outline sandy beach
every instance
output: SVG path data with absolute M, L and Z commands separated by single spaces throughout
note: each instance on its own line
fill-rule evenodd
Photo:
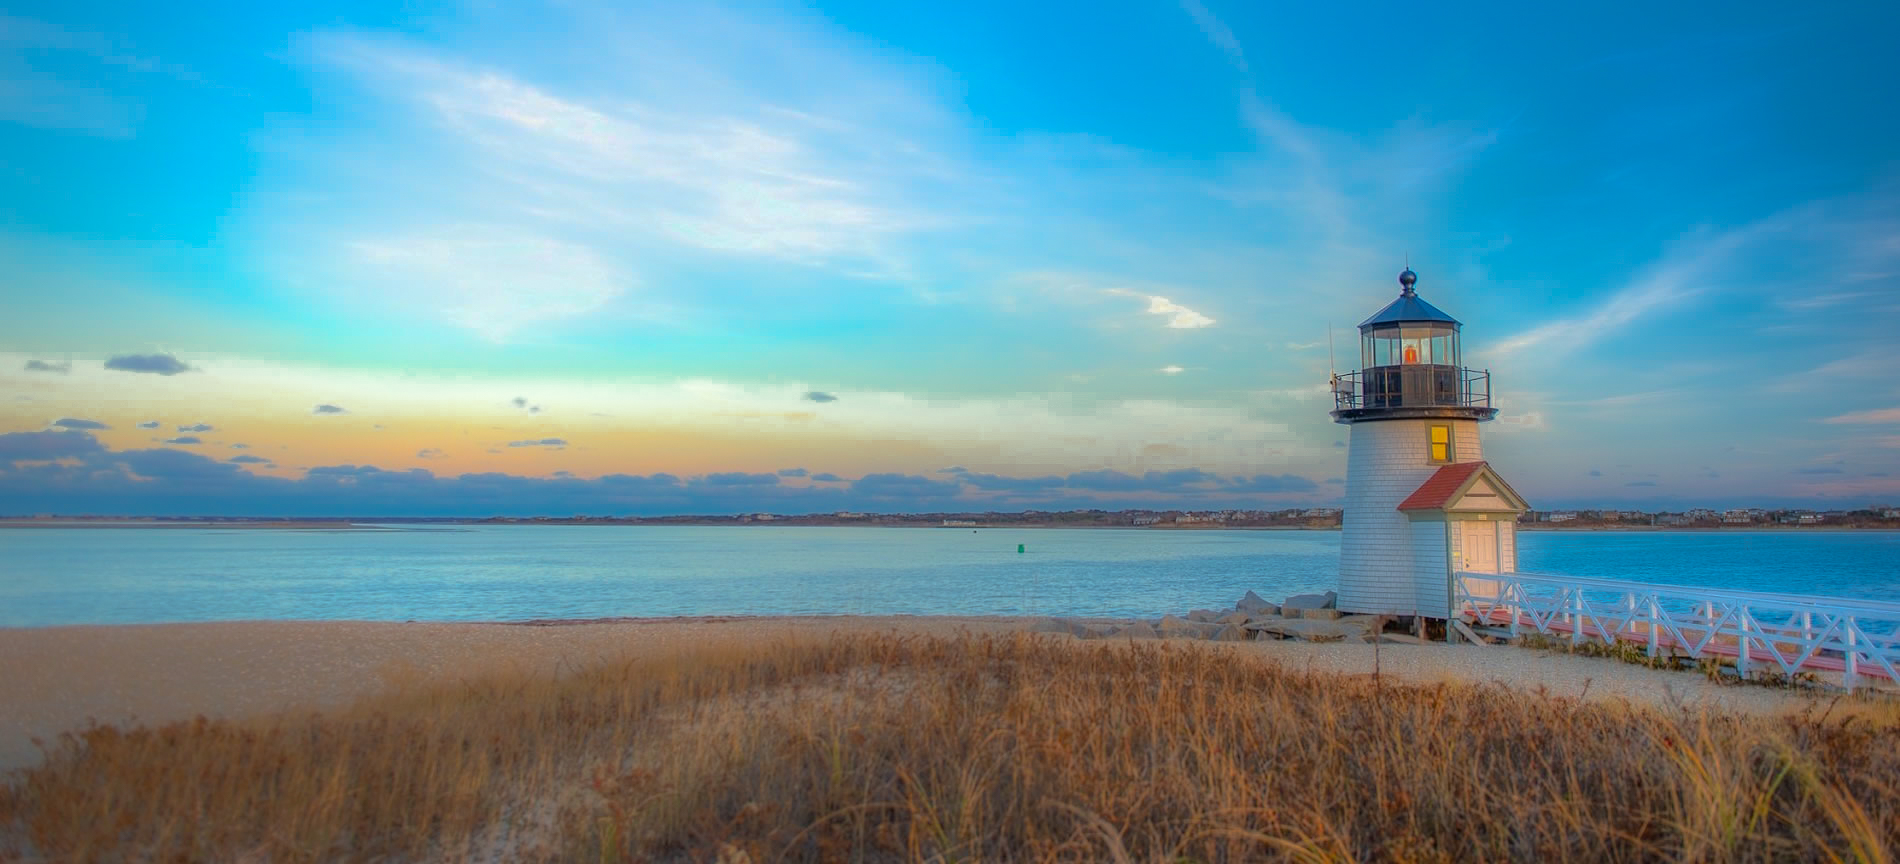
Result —
M 952 635 L 960 631 L 991 633 L 1027 629 L 1032 620 L 988 617 L 842 617 L 692 618 L 537 624 L 266 621 L 0 630 L 0 741 L 0 772 L 38 762 L 34 741 L 97 722 L 161 724 L 201 715 L 233 718 L 278 711 L 324 709 L 373 694 L 393 680 L 455 680 L 502 666 L 554 672 L 608 659 L 652 655 L 711 645 L 819 637 L 841 632 Z M 1805 711 L 1817 705 L 1817 697 L 1769 688 L 1718 685 L 1693 672 L 1662 672 L 1610 661 L 1507 646 L 1380 645 L 1381 672 L 1398 680 L 1486 682 L 1591 699 L 1622 699 L 1662 707 L 1686 704 L 1765 714 Z M 1373 645 L 1268 641 L 1208 645 L 1294 667 L 1361 675 L 1374 671 Z

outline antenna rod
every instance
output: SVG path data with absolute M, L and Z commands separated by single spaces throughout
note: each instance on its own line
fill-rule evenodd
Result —
M 1330 325 L 1330 320 L 1327 324 L 1329 359 L 1329 373 L 1336 375 L 1336 365 L 1334 353 L 1333 332 Z

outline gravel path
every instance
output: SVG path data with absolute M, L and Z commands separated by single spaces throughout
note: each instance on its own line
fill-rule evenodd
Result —
M 1506 645 L 1386 645 L 1380 646 L 1379 668 L 1382 674 L 1420 683 L 1455 681 L 1500 684 L 1561 697 L 1618 700 L 1658 708 L 1711 708 L 1767 716 L 1826 709 L 1835 697 L 1782 688 L 1716 683 L 1697 671 L 1660 671 L 1611 659 L 1586 657 Z M 1235 644 L 1235 648 L 1295 668 L 1368 675 L 1374 671 L 1374 646 L 1367 644 L 1272 641 Z
M 963 630 L 999 633 L 1026 627 L 1026 618 L 870 617 L 718 618 L 561 622 L 556 627 L 513 624 L 278 621 L 0 630 L 0 772 L 36 762 L 35 736 L 45 740 L 88 723 L 166 723 L 198 715 L 229 716 L 339 705 L 373 692 L 393 677 L 468 676 L 489 668 L 525 664 L 550 670 L 617 657 L 659 654 L 729 641 L 753 644 L 774 638 L 875 631 L 948 635 Z M 1649 705 L 1703 705 L 1764 714 L 1802 711 L 1818 704 L 1812 696 L 1758 687 L 1717 686 L 1694 673 L 1662 672 L 1611 661 L 1504 647 L 1385 645 L 1381 657 L 1384 674 L 1411 681 L 1490 681 L 1563 695 L 1624 699 Z M 1300 668 L 1366 675 L 1374 670 L 1371 644 L 1208 643 Z

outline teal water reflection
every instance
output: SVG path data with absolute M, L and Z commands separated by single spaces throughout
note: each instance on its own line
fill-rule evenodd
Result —
M 631 616 L 801 614 L 1137 615 L 1229 605 L 1248 589 L 1270 598 L 1333 587 L 1338 557 L 1336 532 L 745 527 L 463 526 L 385 531 L 178 529 L 0 529 L 0 626 L 252 619 L 480 620 Z M 1519 569 L 1538 572 L 1900 601 L 1900 532 L 1524 532 Z

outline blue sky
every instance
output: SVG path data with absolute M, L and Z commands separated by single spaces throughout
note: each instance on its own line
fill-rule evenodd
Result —
M 1900 393 L 1890 356 L 1900 314 L 1900 119 L 1887 52 L 1900 12 L 1865 6 L 1529 9 L 1516 5 L 1295 10 L 1192 1 L 1133 5 L 905 5 L 333 4 L 298 7 L 25 4 L 0 15 L 0 393 L 0 511 L 341 507 L 362 465 L 411 483 L 406 509 L 443 509 L 472 476 L 532 484 L 546 509 L 1049 508 L 1114 504 L 1288 506 L 1337 501 L 1347 432 L 1326 416 L 1327 326 L 1350 347 L 1350 327 L 1388 300 L 1408 256 L 1423 296 L 1465 321 L 1467 360 L 1495 371 L 1502 417 L 1485 428 L 1488 457 L 1538 506 L 1851 505 L 1900 501 Z M 601 477 L 674 477 L 661 499 L 610 496 Z M 175 358 L 180 375 L 106 368 L 122 356 Z M 708 478 L 801 468 L 766 492 Z M 212 499 L 202 470 L 231 476 Z

